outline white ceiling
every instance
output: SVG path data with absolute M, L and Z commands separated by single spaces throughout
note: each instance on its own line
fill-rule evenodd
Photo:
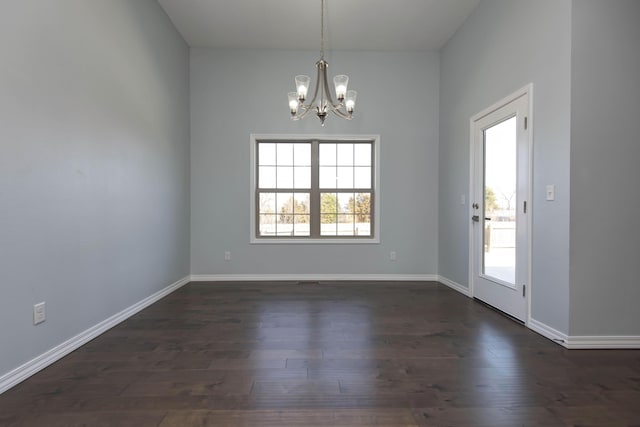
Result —
M 191 47 L 239 48 L 320 49 L 320 0 L 158 0 L 180 33 Z M 325 36 L 327 49 L 386 50 L 438 50 L 451 37 L 481 0 L 325 0 Z

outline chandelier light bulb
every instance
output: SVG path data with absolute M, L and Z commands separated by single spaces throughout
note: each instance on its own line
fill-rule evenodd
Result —
M 300 101 L 304 101 L 306 99 L 311 79 L 309 76 L 303 75 L 299 75 L 295 77 L 296 88 L 297 90 L 297 96 Z
M 337 75 L 333 78 L 337 98 L 341 103 L 344 99 L 347 91 L 347 87 L 349 78 L 347 75 Z
M 351 90 L 347 91 L 346 96 L 345 106 L 349 114 L 352 114 L 354 110 L 357 96 L 357 92 L 354 90 Z
M 292 115 L 295 115 L 297 113 L 298 105 L 299 105 L 298 96 L 297 92 L 289 92 L 288 94 L 289 104 L 290 110 Z

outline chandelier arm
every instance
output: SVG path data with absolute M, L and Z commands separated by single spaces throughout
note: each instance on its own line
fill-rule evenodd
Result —
M 330 105 L 330 109 L 335 110 L 339 110 L 344 107 L 344 102 L 339 102 L 335 104 L 331 103 Z
M 319 89 L 321 89 L 320 83 L 321 77 L 321 68 L 320 64 L 322 60 L 321 60 L 316 63 L 317 73 L 314 91 L 314 94 L 311 100 L 308 104 L 304 105 L 305 109 L 311 109 L 314 105 L 318 97 Z
M 326 94 L 327 101 L 330 106 L 334 108 L 340 103 L 336 104 L 333 100 L 327 77 L 327 73 L 328 63 L 324 62 L 323 73 L 323 83 L 324 91 Z
M 351 114 L 345 113 L 341 110 L 338 108 L 331 108 L 331 111 L 336 115 L 342 118 L 347 120 L 351 120 L 353 118 Z
M 314 109 L 310 106 L 301 105 L 300 108 L 302 108 L 304 110 L 302 114 L 299 114 L 295 116 L 296 121 L 297 120 L 305 118 L 306 116 L 310 114 L 311 111 L 314 111 Z

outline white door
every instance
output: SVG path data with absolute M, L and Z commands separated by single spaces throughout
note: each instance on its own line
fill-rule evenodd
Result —
M 471 118 L 472 167 L 472 182 L 470 274 L 472 291 L 474 297 L 504 312 L 518 320 L 526 322 L 528 309 L 529 255 L 530 206 L 529 202 L 530 182 L 530 139 L 531 131 L 529 114 L 531 86 L 527 86 Z

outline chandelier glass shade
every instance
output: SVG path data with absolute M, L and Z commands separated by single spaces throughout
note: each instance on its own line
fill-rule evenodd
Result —
M 353 90 L 348 90 L 349 77 L 345 75 L 336 75 L 333 79 L 333 87 L 335 91 L 335 101 L 327 77 L 328 64 L 324 58 L 324 0 L 321 0 L 321 41 L 320 60 L 316 61 L 317 76 L 313 95 L 307 104 L 311 78 L 305 75 L 299 75 L 295 77 L 295 83 L 296 91 L 288 93 L 290 113 L 293 120 L 303 119 L 314 111 L 323 126 L 329 111 L 346 120 L 351 120 L 355 107 L 357 92 Z

